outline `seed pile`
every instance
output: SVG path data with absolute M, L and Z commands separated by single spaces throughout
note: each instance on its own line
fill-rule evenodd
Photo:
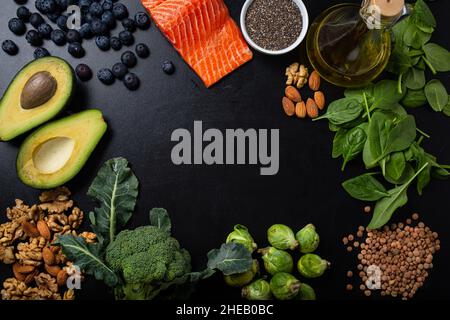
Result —
M 293 44 L 298 38 L 302 30 L 303 19 L 300 11 L 297 5 L 291 0 L 256 0 L 249 6 L 246 17 L 246 25 L 247 31 L 251 39 L 259 46 L 268 50 L 281 50 L 286 48 Z
M 343 238 L 343 244 L 347 246 L 347 251 L 357 250 L 359 263 L 357 267 L 359 277 L 362 282 L 358 287 L 366 296 L 370 296 L 372 291 L 369 287 L 377 284 L 376 273 L 370 266 L 377 266 L 381 270 L 379 287 L 382 296 L 400 297 L 404 300 L 413 298 L 418 289 L 423 286 L 433 266 L 433 258 L 435 253 L 440 250 L 440 241 L 437 233 L 433 231 L 422 222 L 418 222 L 419 214 L 413 214 L 412 219 L 407 219 L 405 223 L 392 224 L 391 226 L 386 226 L 381 230 L 367 230 L 363 227 L 359 227 L 356 237 L 351 234 Z M 349 283 L 346 290 L 352 290 L 353 286 Z M 349 271 L 347 276 L 352 278 L 353 272 Z

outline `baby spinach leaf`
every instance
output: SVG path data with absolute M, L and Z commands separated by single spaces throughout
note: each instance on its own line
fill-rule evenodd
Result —
M 406 75 L 405 82 L 407 88 L 414 90 L 422 89 L 425 85 L 426 84 L 425 73 L 424 71 L 416 68 L 411 68 L 407 73 Z
M 345 90 L 344 95 L 346 98 L 350 98 L 358 100 L 360 103 L 364 103 L 364 93 L 366 96 L 366 98 L 369 105 L 373 104 L 374 92 L 374 86 L 373 84 L 369 84 L 368 86 L 361 88 L 354 89 L 354 88 Z
M 400 75 L 406 73 L 413 65 L 412 59 L 409 55 L 409 49 L 403 45 L 403 42 L 399 43 L 396 43 L 392 49 L 390 59 L 386 68 L 386 70 L 394 74 Z
M 374 106 L 381 108 L 386 108 L 401 101 L 405 93 L 399 93 L 397 81 L 389 80 L 382 80 L 375 85 L 374 90 Z
M 449 101 L 449 96 L 445 87 L 440 80 L 434 79 L 429 82 L 425 87 L 425 94 L 430 105 L 436 112 L 441 112 L 448 103 Z
M 101 206 L 96 208 L 89 215 L 93 230 L 98 236 L 104 246 L 113 241 L 117 233 L 129 220 L 134 210 L 138 194 L 138 181 L 136 177 L 128 166 L 128 161 L 123 158 L 114 158 L 106 162 L 99 171 L 96 177 L 89 188 L 87 195 L 95 199 Z
M 388 191 L 389 195 L 381 199 L 376 203 L 372 219 L 368 226 L 369 229 L 376 229 L 380 228 L 389 222 L 394 212 L 399 208 L 405 205 L 408 201 L 407 190 L 416 177 L 429 165 L 425 164 L 419 171 L 404 184 Z
M 386 181 L 390 183 L 395 185 L 399 185 L 404 183 L 408 181 L 415 173 L 415 169 L 414 168 L 410 163 L 405 163 L 405 168 L 403 172 L 399 178 L 395 179 L 388 174 L 390 173 L 386 171 L 384 177 Z
M 423 50 L 428 61 L 433 66 L 436 71 L 442 72 L 446 72 L 450 71 L 450 52 L 446 49 L 436 44 L 432 43 L 429 43 L 423 46 Z
M 449 95 L 448 102 L 445 106 L 444 105 L 443 112 L 445 115 L 450 117 L 450 97 Z
M 151 225 L 159 228 L 170 233 L 171 231 L 171 221 L 168 213 L 166 209 L 160 208 L 153 208 L 150 212 L 150 221 Z
M 354 198 L 363 201 L 376 201 L 388 195 L 388 194 L 384 186 L 374 177 L 375 173 L 367 173 L 351 179 L 346 181 L 342 184 L 343 188 Z
M 423 89 L 418 90 L 414 90 L 408 89 L 405 96 L 401 102 L 403 106 L 410 108 L 415 108 L 423 106 L 427 103 L 427 99 L 425 95 L 425 93 Z
M 253 262 L 251 254 L 242 244 L 235 243 L 231 242 L 231 243 L 222 244 L 221 248 L 212 250 L 207 254 L 208 260 L 207 267 L 210 269 L 217 269 L 221 271 L 224 275 L 229 275 L 241 273 L 248 271 L 251 267 Z
M 346 164 L 350 161 L 357 157 L 356 156 L 362 152 L 367 138 L 365 131 L 359 127 L 355 127 L 347 133 L 344 142 L 342 146 L 342 154 L 344 161 L 341 170 L 344 171 Z
M 387 161 L 386 166 L 386 174 L 391 177 L 393 178 L 391 179 L 397 180 L 401 178 L 406 166 L 406 162 L 405 157 L 403 152 L 395 152 L 390 155 L 389 161 Z
M 343 128 L 340 128 L 336 133 L 334 138 L 333 141 L 332 158 L 337 158 L 341 156 L 343 152 L 343 146 L 348 130 Z
M 431 34 L 429 33 L 424 32 L 418 28 L 415 24 L 409 24 L 405 31 L 403 38 L 403 42 L 408 46 L 412 47 L 416 49 L 419 49 L 431 39 Z
M 351 122 L 356 119 L 360 116 L 363 109 L 362 104 L 358 100 L 351 98 L 342 98 L 344 99 L 337 100 L 331 103 L 328 108 L 327 112 L 322 116 L 315 119 L 313 121 L 324 119 L 328 119 L 330 123 L 336 125 L 340 125 Z
M 415 23 L 420 20 L 421 21 L 425 24 L 433 28 L 437 27 L 436 26 L 436 20 L 432 12 L 427 4 L 422 0 L 417 0 L 414 6 L 413 15 L 414 23 Z

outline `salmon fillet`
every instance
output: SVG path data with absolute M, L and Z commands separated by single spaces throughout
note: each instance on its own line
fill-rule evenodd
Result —
M 147 8 L 158 27 L 184 59 L 198 75 L 207 87 L 209 87 L 240 66 L 252 59 L 253 55 L 242 36 L 238 27 L 229 14 L 228 9 L 222 0 L 142 0 L 143 5 Z

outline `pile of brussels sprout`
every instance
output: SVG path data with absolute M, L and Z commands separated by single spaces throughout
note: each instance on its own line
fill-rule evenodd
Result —
M 236 225 L 233 232 L 229 234 L 226 240 L 227 243 L 234 242 L 242 245 L 253 254 L 255 251 L 261 255 L 266 275 L 260 270 L 258 260 L 254 258 L 252 268 L 244 273 L 224 277 L 226 283 L 233 287 L 242 287 L 242 297 L 251 300 L 270 300 L 274 298 L 280 300 L 316 300 L 315 290 L 309 285 L 303 282 L 293 275 L 294 269 L 294 260 L 292 256 L 287 250 L 297 250 L 302 254 L 297 263 L 297 270 L 300 275 L 308 279 L 320 277 L 330 267 L 330 263 L 314 253 L 321 241 L 314 225 L 310 223 L 295 234 L 290 227 L 282 224 L 275 224 L 269 228 L 267 232 L 269 247 L 257 250 L 257 246 L 247 228 L 242 225 Z

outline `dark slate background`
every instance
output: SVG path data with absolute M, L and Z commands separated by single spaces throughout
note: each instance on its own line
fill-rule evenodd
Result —
M 255 53 L 254 60 L 224 79 L 218 84 L 207 90 L 153 24 L 149 31 L 135 33 L 137 40 L 148 44 L 152 53 L 150 59 L 140 60 L 133 71 L 142 79 L 142 86 L 138 92 L 128 92 L 120 81 L 107 88 L 96 79 L 86 83 L 79 83 L 74 101 L 63 115 L 89 108 L 101 108 L 109 125 L 108 132 L 80 174 L 68 184 L 79 206 L 87 212 L 95 205 L 85 194 L 97 171 L 105 160 L 118 156 L 127 157 L 140 181 L 140 198 L 130 228 L 148 223 L 148 210 L 154 207 L 166 207 L 171 215 L 174 235 L 192 254 L 194 269 L 199 270 L 206 264 L 206 252 L 221 244 L 234 224 L 240 223 L 248 226 L 260 246 L 267 246 L 265 234 L 268 227 L 275 223 L 284 223 L 297 229 L 312 221 L 317 227 L 321 236 L 320 254 L 332 262 L 333 267 L 323 278 L 308 281 L 316 290 L 320 299 L 362 299 L 362 293 L 346 293 L 346 271 L 356 267 L 356 256 L 347 254 L 340 241 L 343 236 L 368 223 L 371 217 L 361 211 L 364 204 L 350 198 L 339 185 L 342 181 L 364 171 L 360 161 L 352 162 L 345 173 L 340 172 L 340 161 L 331 159 L 332 134 L 328 131 L 326 122 L 315 123 L 285 117 L 280 105 L 285 83 L 284 68 L 294 61 L 307 62 L 303 48 L 282 57 L 270 57 Z M 277 176 L 259 176 L 259 166 L 174 166 L 170 159 L 172 131 L 178 128 L 192 129 L 194 120 L 202 120 L 204 128 L 280 128 L 280 170 Z M 450 191 L 450 182 L 433 181 L 421 198 L 411 188 L 409 204 L 396 213 L 394 221 L 404 220 L 413 212 L 419 212 L 426 223 L 441 235 L 442 249 L 436 257 L 434 269 L 425 285 L 416 295 L 416 299 L 437 299 L 448 298 L 450 260 L 448 254 L 449 240 L 448 229 L 450 225 L 448 198 Z M 23 137 L 0 145 L 0 206 L 2 211 L 19 197 L 29 203 L 37 200 L 39 192 L 23 185 L 15 174 L 15 159 Z M 7 28 L 8 19 L 15 15 L 17 5 L 11 0 L 2 2 L 0 40 L 13 39 L 20 47 L 19 55 L 11 57 L 0 51 L 0 92 L 3 92 L 20 67 L 33 59 L 33 50 L 26 44 L 25 39 L 14 36 Z M 450 163 L 450 145 L 448 141 L 449 119 L 426 108 L 413 111 L 420 128 L 431 134 L 432 139 L 425 141 L 425 147 L 445 163 Z M 44 45 L 52 54 L 65 58 L 74 66 L 81 62 L 89 64 L 95 71 L 102 67 L 110 67 L 120 60 L 120 52 L 101 52 L 92 40 L 84 43 L 87 54 L 82 60 L 73 59 L 64 48 L 57 48 L 49 40 Z M 218 276 L 203 282 L 192 298 L 202 300 L 239 299 L 239 290 L 227 288 Z M 448 1 L 439 0 L 430 4 L 439 22 L 433 40 L 450 49 L 448 13 L 450 8 Z M 88 278 L 78 296 L 83 299 L 111 299 L 112 295 L 102 283 Z M 341 1 L 320 1 L 306 0 L 311 20 L 325 9 Z M 172 77 L 163 74 L 159 65 L 166 59 L 172 60 L 178 69 Z M 323 89 L 329 101 L 340 98 L 343 90 L 324 83 Z M 238 20 L 243 0 L 225 0 L 234 18 Z M 131 14 L 143 10 L 139 1 L 126 1 Z M 0 273 L 2 278 L 9 276 L 10 267 L 1 266 Z M 439 76 L 449 87 L 449 74 L 444 74 Z

